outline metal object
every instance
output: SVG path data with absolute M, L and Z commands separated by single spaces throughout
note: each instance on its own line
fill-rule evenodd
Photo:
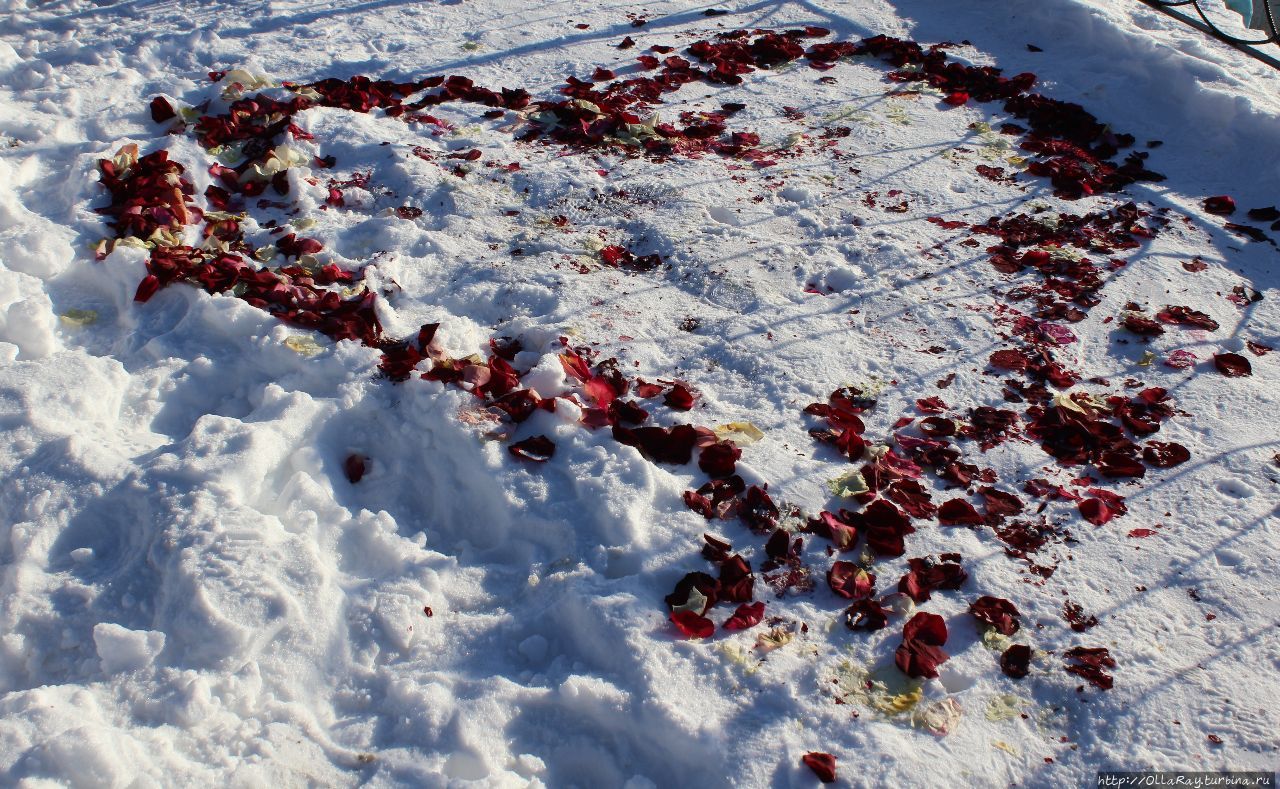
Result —
M 1251 40 L 1234 36 L 1222 30 L 1213 22 L 1200 6 L 1201 0 L 1140 0 L 1145 4 L 1162 12 L 1223 42 L 1280 71 L 1280 60 L 1254 47 L 1269 44 L 1280 44 L 1280 0 L 1254 0 L 1253 23 L 1263 25 L 1259 31 L 1266 37 Z M 1190 5 L 1198 18 L 1182 13 L 1179 9 Z

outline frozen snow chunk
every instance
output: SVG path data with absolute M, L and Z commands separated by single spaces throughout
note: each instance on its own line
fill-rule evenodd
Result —
M 58 341 L 56 337 L 56 321 L 49 298 L 43 294 L 37 294 L 31 298 L 12 303 L 0 315 L 0 340 L 10 342 L 18 347 L 20 359 L 36 359 L 48 356 L 58 349 Z
M 560 698 L 566 709 L 576 710 L 584 714 L 596 714 L 602 717 L 606 717 L 622 713 L 627 709 L 631 696 L 619 687 L 596 677 L 576 674 L 570 676 L 563 681 L 558 689 Z
M 145 785 L 133 783 L 138 779 L 138 766 L 149 762 L 135 741 L 124 734 L 102 725 L 83 725 L 68 728 L 42 741 L 27 754 L 24 762 L 34 768 L 33 772 L 54 779 L 47 782 L 33 782 L 25 785 L 87 787 Z
M 0 72 L 7 72 L 20 63 L 21 59 L 11 45 L 3 41 L 0 41 Z
M 536 366 L 523 377 L 523 385 L 538 392 L 540 396 L 544 397 L 558 396 L 567 391 L 569 387 L 565 374 L 563 365 L 557 355 L 547 354 L 541 358 Z
M 722 224 L 733 226 L 739 226 L 741 222 L 739 215 L 729 206 L 708 206 L 706 210 L 711 219 Z
M 797 185 L 791 185 L 780 190 L 779 195 L 784 199 L 790 202 L 805 205 L 810 205 L 816 203 L 817 195 L 811 190 L 803 186 Z
M 826 272 L 823 278 L 823 283 L 829 291 L 840 292 L 856 289 L 865 280 L 865 275 L 857 269 L 847 266 L 838 266 Z
M 584 413 L 584 409 L 566 398 L 560 397 L 555 402 L 555 410 L 554 414 L 559 421 L 565 424 L 575 424 L 581 421 Z
M 14 228 L 0 232 L 0 260 L 11 270 L 46 279 L 64 270 L 74 259 L 74 251 L 66 236 L 41 218 L 38 230 Z M 38 219 L 35 215 L 25 212 L 30 219 Z
M 445 763 L 444 768 L 446 775 L 452 779 L 464 781 L 479 781 L 489 776 L 490 769 L 478 755 L 464 751 L 457 751 L 449 756 Z
M 533 663 L 540 663 L 546 658 L 548 650 L 548 640 L 543 636 L 538 634 L 534 634 L 525 639 L 519 644 L 518 649 L 521 654 Z
M 541 775 L 546 772 L 546 765 L 544 761 L 536 755 L 527 753 L 519 755 L 515 759 L 512 768 L 515 773 L 525 778 L 531 778 L 535 776 Z
M 1215 557 L 1220 565 L 1234 567 L 1242 565 L 1247 562 L 1246 556 L 1242 552 L 1227 548 L 1222 548 L 1215 551 Z
M 94 627 L 93 636 L 103 671 L 108 674 L 115 674 L 144 668 L 152 664 L 165 646 L 165 636 L 162 632 L 131 630 L 114 623 L 99 623 Z

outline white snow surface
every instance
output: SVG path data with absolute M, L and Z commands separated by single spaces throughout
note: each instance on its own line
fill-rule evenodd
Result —
M 1280 725 L 1278 356 L 1249 355 L 1245 340 L 1280 345 L 1276 247 L 1232 236 L 1199 203 L 1229 193 L 1244 210 L 1280 200 L 1280 77 L 1138 3 L 1095 0 L 727 2 L 728 16 L 706 17 L 702 3 L 429 2 L 0 0 L 0 784 L 28 786 L 814 786 L 803 753 L 832 752 L 848 786 L 1086 785 L 1098 769 L 1275 769 Z M 737 522 L 707 522 L 684 507 L 680 493 L 704 480 L 697 468 L 654 465 L 563 407 L 520 425 L 515 436 L 546 434 L 558 444 L 553 460 L 535 465 L 512 458 L 462 390 L 416 379 L 398 385 L 376 377 L 377 351 L 315 335 L 318 353 L 298 353 L 283 341 L 305 334 L 236 299 L 177 285 L 135 304 L 145 253 L 125 246 L 95 263 L 91 247 L 106 234 L 95 162 L 127 143 L 169 148 L 203 194 L 208 156 L 189 138 L 158 133 L 146 105 L 158 93 L 190 105 L 215 94 L 205 73 L 239 66 L 276 80 L 459 74 L 552 99 L 566 76 L 628 65 L 651 44 L 682 46 L 723 29 L 811 25 L 854 39 L 882 32 L 928 42 L 965 40 L 955 58 L 1039 74 L 1045 95 L 1080 103 L 1116 130 L 1163 142 L 1147 163 L 1169 180 L 1071 204 L 1035 178 L 1011 188 L 973 173 L 990 147 L 968 125 L 1003 120 L 995 104 L 945 109 L 936 95 L 889 99 L 884 65 L 856 60 L 822 73 L 798 64 L 721 91 L 696 83 L 669 97 L 663 115 L 742 100 L 741 122 L 771 144 L 809 145 L 829 123 L 852 126 L 842 161 L 814 149 L 761 171 L 712 156 L 655 161 L 514 142 L 511 117 L 486 121 L 474 104 L 438 107 L 451 132 L 324 108 L 303 113 L 307 154 L 335 155 L 338 175 L 371 171 L 371 190 L 347 189 L 347 207 L 320 211 L 325 191 L 294 177 L 295 199 L 331 261 L 370 268 L 388 333 L 400 337 L 438 320 L 442 344 L 458 357 L 483 351 L 490 335 L 520 336 L 540 394 L 572 389 L 555 359 L 561 335 L 596 348 L 647 380 L 686 380 L 701 396 L 689 416 L 653 407 L 660 424 L 754 422 L 765 438 L 744 448 L 740 473 L 809 514 L 835 505 L 826 483 L 851 467 L 808 437 L 801 408 L 847 383 L 878 390 L 867 433 L 884 439 L 917 398 L 940 394 L 954 409 L 1003 404 L 997 379 L 982 372 L 997 335 L 990 309 L 999 280 L 979 250 L 939 243 L 953 236 L 924 217 L 979 221 L 1035 202 L 1080 212 L 1130 199 L 1174 210 L 1174 223 L 1113 276 L 1078 334 L 1074 362 L 1096 394 L 1117 393 L 1127 377 L 1170 389 L 1179 412 L 1157 438 L 1187 445 L 1193 461 L 1114 488 L 1128 497 L 1129 514 L 1096 528 L 1065 502 L 1049 505 L 1077 542 L 1055 547 L 1061 566 L 1041 584 L 988 531 L 918 526 L 907 556 L 960 551 L 971 580 L 922 605 L 949 620 L 951 660 L 924 687 L 919 709 L 962 711 L 943 737 L 915 718 L 833 698 L 832 684 L 860 669 L 890 673 L 901 620 L 876 633 L 851 633 L 821 575 L 830 562 L 819 538 L 805 545 L 818 588 L 782 598 L 756 591 L 795 640 L 764 655 L 755 629 L 686 641 L 668 623 L 663 597 L 686 572 L 709 569 L 698 553 L 704 531 L 722 536 L 759 564 L 764 544 Z M 1026 680 L 1006 678 L 964 609 L 981 593 L 1013 599 L 1024 615 L 1020 639 L 1042 651 Z M 1130 302 L 1204 309 L 1222 326 L 1123 345 L 1111 317 Z M 1070 480 L 1033 442 L 1016 440 L 976 457 L 1009 485 L 1033 476 Z M 1102 692 L 1064 671 L 1058 653 L 1074 646 L 1107 646 L 1117 661 L 1114 689 Z M 408 154 L 413 144 L 522 166 L 462 179 Z M 602 241 L 662 254 L 667 267 L 636 275 L 591 263 Z M 1191 349 L 1202 361 L 1190 371 L 1138 364 L 1145 350 Z M 1254 375 L 1226 379 L 1205 359 L 1223 349 L 1248 355 Z M 1060 612 L 1067 597 L 1100 621 L 1085 634 L 1071 631 Z M 901 189 L 910 211 L 886 214 L 863 197 Z M 370 457 L 369 473 L 353 486 L 341 471 L 349 453 Z M 906 557 L 875 563 L 884 588 L 903 573 Z M 1223 297 L 1243 283 L 1264 297 L 1243 309 Z M 411 221 L 387 213 L 405 203 L 426 211 Z M 1193 275 L 1180 264 L 1197 255 L 1210 267 Z

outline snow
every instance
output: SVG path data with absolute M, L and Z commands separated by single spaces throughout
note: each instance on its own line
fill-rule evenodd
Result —
M 1232 194 L 1242 209 L 1276 204 L 1280 108 L 1275 73 L 1139 4 L 1082 0 L 733 4 L 719 18 L 686 1 L 627 8 L 482 0 L 442 4 L 0 1 L 0 782 L 9 785 L 420 785 L 575 786 L 814 785 L 804 753 L 832 752 L 848 785 L 1084 784 L 1100 769 L 1274 769 L 1280 705 L 1276 627 L 1278 354 L 1254 357 L 1245 343 L 1280 341 L 1275 247 L 1235 237 L 1200 206 L 1207 195 Z M 1129 513 L 1095 529 L 1067 501 L 1048 505 L 1076 540 L 1038 555 L 1061 563 L 1049 580 L 1030 575 L 990 532 L 917 523 L 904 557 L 874 563 L 887 593 L 912 557 L 959 551 L 970 581 L 919 606 L 948 620 L 950 660 L 922 687 L 918 711 L 959 716 L 945 736 L 859 696 L 866 675 L 907 690 L 892 663 L 904 617 L 875 633 L 851 632 L 825 584 L 826 540 L 804 534 L 817 589 L 777 598 L 760 582 L 755 595 L 795 638 L 766 654 L 756 641 L 771 625 L 687 641 L 671 626 L 663 598 L 688 571 L 715 572 L 698 554 L 704 531 L 728 540 L 759 568 L 765 543 L 736 521 L 704 521 L 681 497 L 707 479 L 695 465 L 661 465 L 581 422 L 582 408 L 563 399 L 504 434 L 466 390 L 414 377 L 398 385 L 376 376 L 379 351 L 286 325 L 239 299 L 175 284 L 136 304 L 148 253 L 123 244 L 99 262 L 91 250 L 107 234 L 96 162 L 134 141 L 146 152 L 164 146 L 203 195 L 212 158 L 190 136 L 162 134 L 146 112 L 155 94 L 189 106 L 218 95 L 205 73 L 228 67 L 295 82 L 360 73 L 404 80 L 454 72 L 552 100 L 567 76 L 626 66 L 653 43 L 682 47 L 723 29 L 825 25 L 841 40 L 881 33 L 957 43 L 956 60 L 1039 74 L 1038 92 L 1077 103 L 1137 141 L 1166 182 L 1133 184 L 1126 194 L 1064 202 L 1039 178 L 995 184 L 973 168 L 1015 154 L 1016 139 L 974 128 L 1008 120 L 994 103 L 948 108 L 937 93 L 890 97 L 885 65 L 858 59 L 821 73 L 800 63 L 721 89 L 698 83 L 666 97 L 662 119 L 736 100 L 748 105 L 731 123 L 795 154 L 766 169 L 711 155 L 655 161 L 516 141 L 517 113 L 486 120 L 477 104 L 431 108 L 453 128 L 317 107 L 298 116 L 315 140 L 289 144 L 338 166 L 289 170 L 291 211 L 252 210 L 246 235 L 268 244 L 268 217 L 324 242 L 324 260 L 364 271 L 389 337 L 438 321 L 437 346 L 457 358 L 487 351 L 490 336 L 520 337 L 521 383 L 544 396 L 582 394 L 557 357 L 567 336 L 647 381 L 683 379 L 700 394 L 691 414 L 644 400 L 658 425 L 753 423 L 764 437 L 742 445 L 741 476 L 808 514 L 840 506 L 827 483 L 853 467 L 809 437 L 802 407 L 847 384 L 874 392 L 866 437 L 883 443 L 918 398 L 940 395 L 955 411 L 1006 404 L 984 361 L 1001 345 L 996 276 L 984 255 L 925 217 L 976 222 L 1039 204 L 1078 214 L 1130 200 L 1172 210 L 1172 224 L 1119 268 L 1059 353 L 1095 394 L 1136 393 L 1127 378 L 1170 389 L 1178 412 L 1156 437 L 1191 449 L 1191 463 L 1104 488 L 1126 495 Z M 1014 600 L 1038 657 L 1022 681 L 1004 677 L 966 607 L 984 593 Z M 1035 476 L 1066 484 L 1085 469 L 1061 469 L 1032 441 L 1011 441 L 965 460 L 995 469 L 1006 491 Z M 1220 330 L 1172 328 L 1146 345 L 1107 322 L 1127 305 L 1183 304 L 1214 316 Z M 1117 661 L 1114 689 L 1101 692 L 1062 670 L 1062 651 L 1105 645 Z M 598 251 L 611 243 L 663 257 L 664 267 L 637 274 L 600 265 Z M 557 448 L 545 465 L 514 459 L 509 443 L 544 434 Z M 1224 378 L 1209 357 L 1228 349 L 1250 358 L 1252 377 Z M 345 207 L 325 206 L 327 181 L 370 172 L 369 188 L 343 187 Z M 1201 360 L 1189 371 L 1142 364 L 1180 348 Z M 1100 624 L 1077 634 L 1060 613 L 1069 598 Z M 443 156 L 475 149 L 483 155 L 464 179 Z M 830 126 L 852 127 L 833 158 L 817 139 Z M 1241 308 L 1224 298 L 1241 284 L 1264 297 Z M 370 459 L 358 484 L 342 471 L 352 453 Z M 936 504 L 964 493 L 925 479 Z
M 159 632 L 130 630 L 119 625 L 105 622 L 94 626 L 93 637 L 103 672 L 108 675 L 141 669 L 151 665 L 164 648 L 165 638 L 164 634 Z

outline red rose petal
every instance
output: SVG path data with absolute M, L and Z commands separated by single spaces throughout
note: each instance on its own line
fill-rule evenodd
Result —
M 942 413 L 947 407 L 946 403 L 940 398 L 936 396 L 934 396 L 916 400 L 916 407 L 922 412 L 932 414 Z
M 536 462 L 545 462 L 555 455 L 555 444 L 544 435 L 537 435 L 509 445 L 508 449 L 511 454 L 519 458 Z
M 1190 460 L 1190 451 L 1180 444 L 1172 442 L 1163 442 L 1151 441 L 1143 448 L 1143 458 L 1149 464 L 1158 468 L 1170 468 Z
M 819 536 L 829 539 L 838 551 L 852 551 L 858 542 L 858 530 L 849 520 L 852 514 L 845 510 L 841 510 L 839 515 L 824 511 L 820 512 L 818 517 L 809 521 L 812 531 Z
M 679 383 L 675 383 L 667 393 L 664 399 L 664 403 L 675 410 L 683 411 L 687 411 L 691 409 L 696 399 L 694 395 L 687 387 Z
M 694 639 L 704 639 L 714 635 L 715 627 L 710 619 L 688 610 L 672 612 L 669 617 L 670 621 L 676 626 L 677 630 L 687 638 Z
M 146 302 L 156 293 L 160 285 L 159 279 L 154 274 L 147 274 L 140 282 L 136 290 L 134 298 L 135 302 Z
M 1251 364 L 1248 359 L 1238 354 L 1229 352 L 1214 355 L 1214 363 L 1219 372 L 1228 377 L 1237 377 L 1248 376 L 1252 374 Z
M 971 526 L 983 524 L 983 519 L 977 512 L 973 505 L 962 499 L 957 498 L 947 501 L 938 508 L 938 519 L 940 524 L 946 526 Z
M 1012 678 L 1018 679 L 1026 677 L 1029 673 L 1029 665 L 1032 655 L 1030 646 L 1023 644 L 1013 644 L 1001 655 L 1000 662 L 1002 672 Z
M 1023 511 L 1024 503 L 1014 494 L 997 490 L 991 487 L 983 487 L 979 489 L 984 499 L 984 508 L 988 516 L 996 516 L 1001 517 L 1018 515 Z
M 932 592 L 941 589 L 958 590 L 968 578 L 967 572 L 960 566 L 958 554 L 944 554 L 941 562 L 930 558 L 913 558 L 908 561 L 909 570 L 899 581 L 898 590 L 912 598 L 913 602 L 920 603 L 930 600 Z
M 749 563 L 739 555 L 735 554 L 721 563 L 719 582 L 719 599 L 730 602 L 750 602 L 753 596 L 755 577 L 752 573 Z
M 1114 683 L 1114 679 L 1103 670 L 1107 668 L 1114 668 L 1116 664 L 1115 660 L 1111 657 L 1107 648 L 1100 647 L 1094 648 L 1077 647 L 1067 650 L 1064 654 L 1064 658 L 1075 661 L 1075 665 L 1064 665 L 1066 671 L 1084 678 L 1097 687 L 1104 690 L 1110 689 Z
M 367 458 L 358 454 L 350 454 L 345 459 L 343 465 L 344 474 L 349 481 L 353 484 L 358 483 L 363 477 L 367 470 Z
M 747 629 L 756 625 L 763 619 L 765 608 L 765 602 L 755 602 L 740 604 L 734 614 L 722 624 L 722 629 L 733 631 Z
M 1225 216 L 1234 213 L 1236 206 L 1234 199 L 1226 194 L 1205 199 L 1202 204 L 1205 210 L 1212 214 Z
M 155 123 L 163 123 L 177 116 L 171 104 L 163 96 L 156 96 L 151 102 L 149 106 L 151 117 Z
M 1174 350 L 1164 361 L 1164 365 L 1174 369 L 1188 369 L 1195 366 L 1197 359 L 1194 353 L 1186 350 Z
M 862 568 L 852 562 L 837 560 L 827 572 L 827 580 L 830 588 L 837 595 L 844 598 L 856 600 L 870 597 L 874 592 L 875 576 L 868 573 Z
M 895 653 L 895 663 L 907 676 L 915 678 L 934 678 L 938 676 L 937 667 L 951 657 L 941 647 L 947 642 L 947 629 L 944 621 L 940 616 L 925 612 L 919 612 L 904 626 L 903 641 Z
M 888 612 L 879 602 L 872 599 L 857 600 L 845 611 L 846 625 L 850 630 L 865 630 L 872 631 L 882 629 L 887 626 Z
M 806 753 L 802 758 L 802 763 L 810 769 L 819 779 L 823 783 L 833 783 L 836 778 L 836 757 L 828 753 L 820 752 Z
M 1108 522 L 1117 514 L 1101 500 L 1096 498 L 1088 498 L 1078 502 L 1078 510 L 1085 519 L 1096 526 L 1100 526 Z
M 1012 636 L 1020 629 L 1019 612 L 1015 605 L 1009 600 L 990 596 L 984 596 L 970 604 L 969 611 L 977 621 L 990 625 L 997 632 L 1006 636 Z
M 700 469 L 713 478 L 725 478 L 735 473 L 736 463 L 741 456 L 741 450 L 730 441 L 722 441 L 703 447 L 700 451 L 698 464 Z

